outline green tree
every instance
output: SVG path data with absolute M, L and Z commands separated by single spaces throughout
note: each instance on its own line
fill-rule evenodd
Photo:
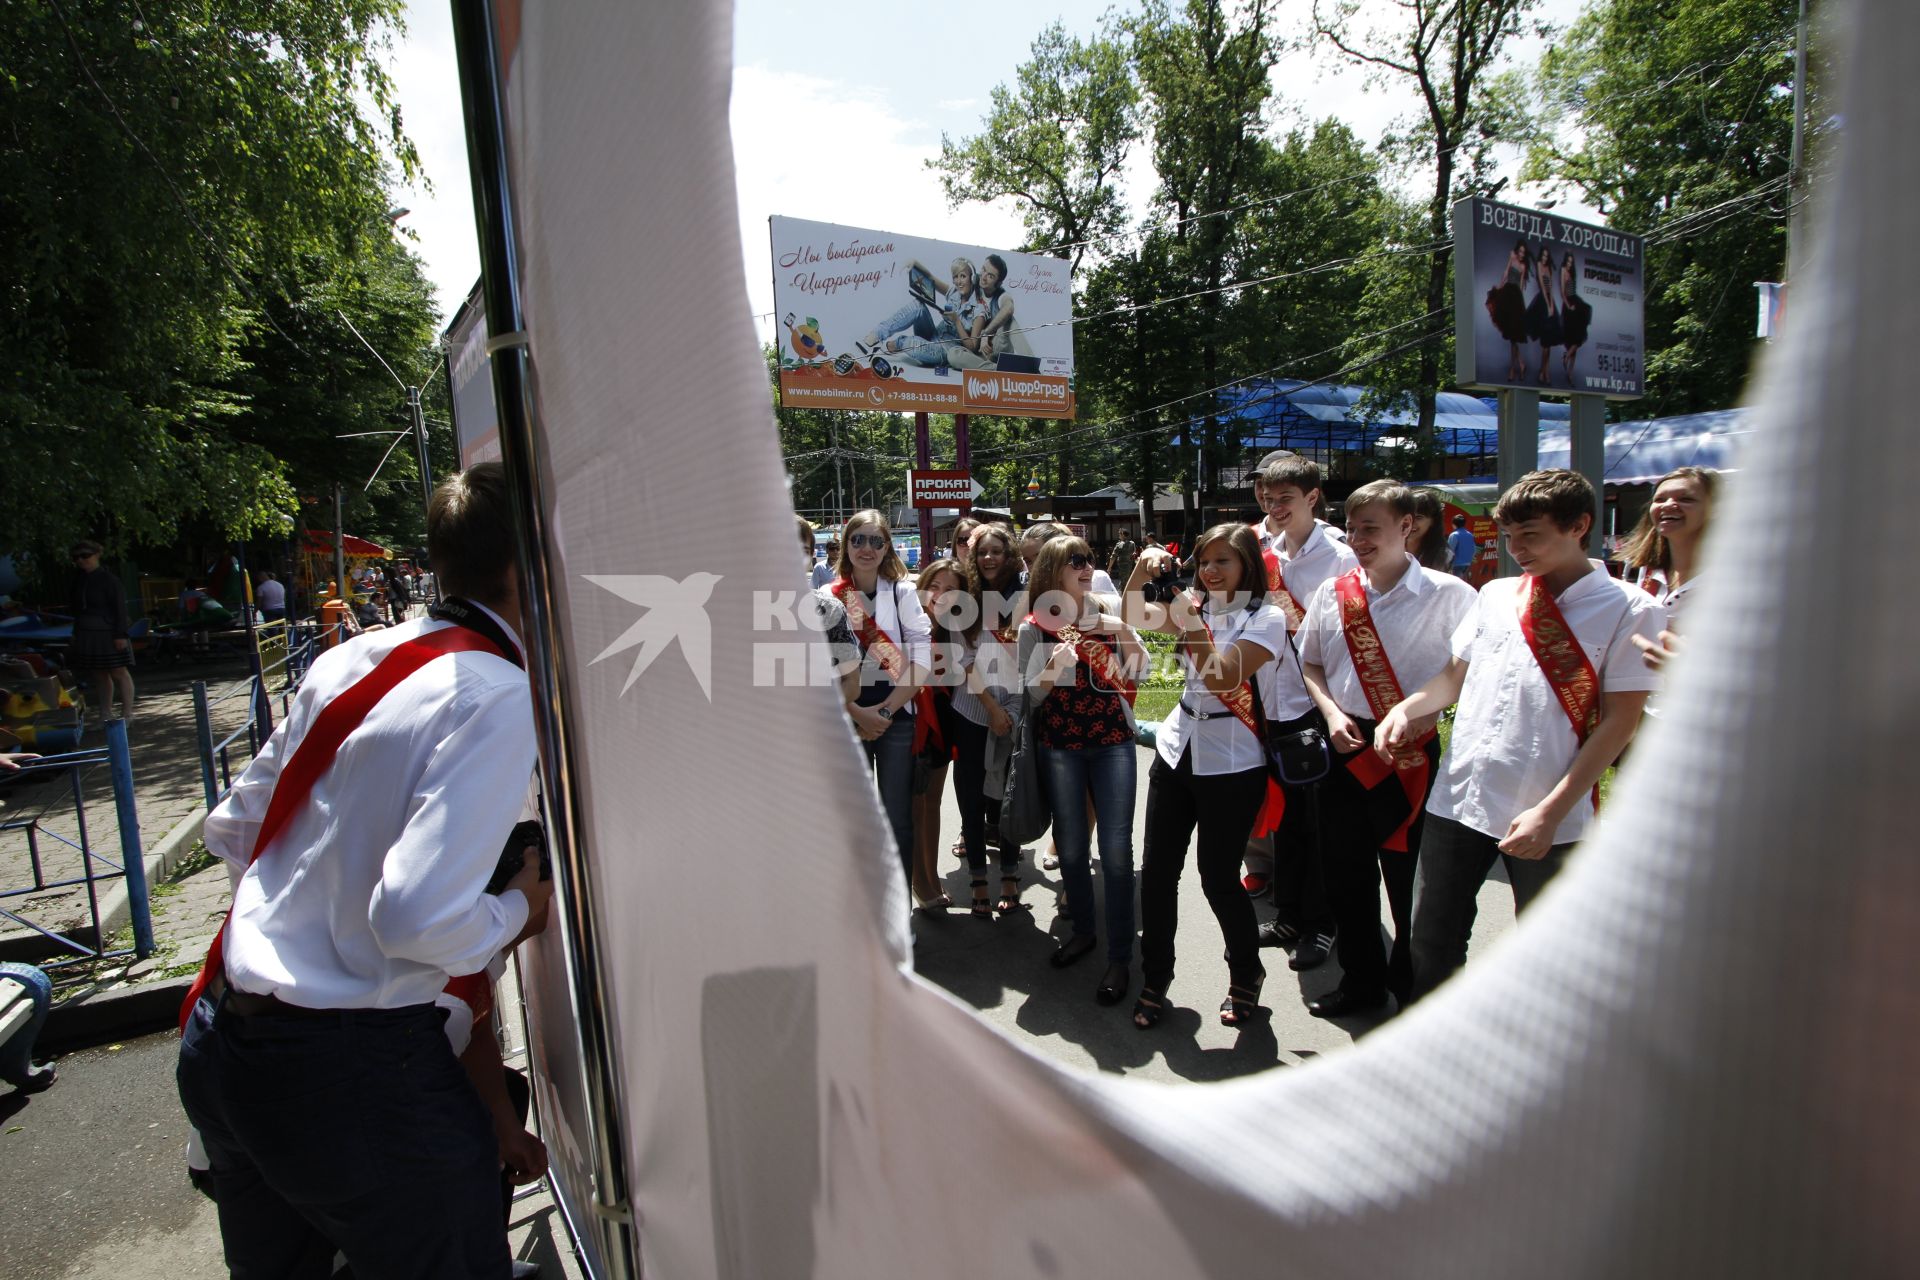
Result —
M 1614 227 L 1648 235 L 1646 325 L 1647 411 L 1657 415 L 1723 408 L 1738 402 L 1756 344 L 1749 322 L 1754 282 L 1785 279 L 1795 0 L 1602 0 L 1581 17 L 1541 62 L 1537 85 L 1545 124 L 1532 141 L 1525 177 L 1560 184 L 1606 213 Z M 1814 152 L 1825 130 L 1814 94 Z
M 1418 348 L 1410 393 L 1418 409 L 1418 431 L 1422 439 L 1431 438 L 1443 368 L 1441 342 L 1452 329 L 1450 306 L 1452 253 L 1449 214 L 1454 200 L 1468 194 L 1494 194 L 1502 184 L 1493 181 L 1492 144 L 1511 133 L 1516 116 L 1514 82 L 1498 75 L 1509 41 L 1521 32 L 1538 0 L 1392 0 L 1387 19 L 1376 25 L 1362 25 L 1359 0 L 1314 0 L 1313 37 L 1384 80 L 1399 80 L 1417 90 L 1422 107 L 1413 124 L 1386 139 L 1387 152 L 1407 165 L 1425 164 L 1432 177 L 1425 209 L 1425 283 L 1419 312 L 1428 342 Z
M 1020 206 L 1028 234 L 1028 252 L 1058 245 L 1077 269 L 1090 250 L 1123 229 L 1127 218 L 1117 186 L 1128 150 L 1139 136 L 1138 97 L 1122 42 L 1105 33 L 1085 42 L 1067 35 L 1058 20 L 1034 39 L 1030 58 L 1016 69 L 1013 85 L 996 85 L 981 133 L 956 141 L 943 134 L 941 155 L 928 164 L 937 171 L 950 206 L 1012 198 Z
M 302 325 L 295 305 L 340 262 L 361 260 L 367 238 L 389 236 L 384 215 L 390 153 L 409 176 L 416 164 L 378 56 L 402 12 L 400 0 L 208 0 L 169 6 L 78 0 L 18 0 L 9 6 L 0 154 L 0 278 L 5 280 L 0 329 L 10 356 L 10 375 L 0 387 L 0 450 L 8 459 L 12 542 L 49 547 L 86 531 L 120 544 L 169 541 L 184 521 L 207 516 L 230 537 L 287 527 L 295 496 L 269 423 L 239 428 L 257 391 L 282 371 L 264 362 L 292 349 L 318 364 L 362 363 L 367 358 Z

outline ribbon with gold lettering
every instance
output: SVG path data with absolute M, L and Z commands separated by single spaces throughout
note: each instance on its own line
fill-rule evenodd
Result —
M 1551 594 L 1531 574 L 1522 577 L 1519 592 L 1519 623 L 1522 634 L 1574 730 L 1577 742 L 1583 746 L 1599 723 L 1601 717 L 1599 676 Z M 1597 810 L 1599 797 L 1597 783 L 1592 796 Z
M 1374 721 L 1379 721 L 1405 697 L 1371 613 L 1365 589 L 1364 569 L 1357 568 L 1335 579 L 1333 591 L 1338 604 L 1344 640 Z M 1389 850 L 1406 851 L 1409 827 L 1424 807 L 1432 768 L 1425 753 L 1396 760 L 1391 770 L 1372 749 L 1363 749 L 1347 762 L 1348 771 L 1369 791 L 1392 775 L 1396 775 L 1409 803 L 1408 815 L 1382 845 Z M 1436 736 L 1431 733 L 1414 745 L 1422 748 Z
M 829 588 L 846 610 L 850 629 L 864 651 L 874 657 L 890 680 L 896 684 L 907 683 L 908 663 L 901 649 L 866 610 L 851 580 L 840 577 Z M 914 693 L 915 716 L 915 750 L 920 750 L 939 736 L 937 708 L 931 688 L 922 686 Z
M 1137 682 L 1128 677 L 1114 649 L 1103 641 L 1098 642 L 1071 624 L 1061 626 L 1057 631 L 1049 630 L 1034 614 L 1028 614 L 1026 621 L 1046 634 L 1071 647 L 1080 661 L 1086 664 L 1094 675 L 1102 681 L 1105 690 L 1119 693 L 1131 707 L 1137 699 Z
M 1215 694 L 1241 724 L 1254 734 L 1263 761 L 1268 760 L 1266 727 L 1256 717 L 1251 677 L 1227 692 Z M 1257 839 L 1279 829 L 1286 806 L 1285 793 L 1269 767 L 1266 796 L 1251 833 Z M 1204 615 L 1196 611 L 1195 615 L 1205 630 L 1210 644 L 1214 642 L 1213 632 Z M 1189 649 L 1188 660 L 1197 674 L 1199 669 Z
M 1305 608 L 1285 582 L 1282 564 L 1274 550 L 1262 548 L 1262 558 L 1266 569 L 1268 598 L 1286 615 L 1289 632 L 1298 632 L 1305 621 Z M 1263 531 L 1265 522 L 1258 522 L 1251 526 L 1259 537 Z

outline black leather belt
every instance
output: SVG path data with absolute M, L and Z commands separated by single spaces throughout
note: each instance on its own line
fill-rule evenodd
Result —
M 232 988 L 226 983 L 223 975 L 217 975 L 209 985 L 215 1000 L 237 1016 L 244 1018 L 267 1016 L 302 1018 L 335 1017 L 340 1011 L 328 1009 L 315 1009 L 290 1004 L 270 995 L 243 992 Z
M 1178 704 L 1183 713 L 1189 717 L 1201 721 L 1226 718 L 1233 718 L 1234 713 L 1229 710 L 1210 712 L 1198 711 L 1183 701 Z

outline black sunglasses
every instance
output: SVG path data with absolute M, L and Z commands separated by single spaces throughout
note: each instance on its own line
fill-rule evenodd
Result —
M 1080 553 L 1070 553 L 1065 560 L 1068 566 L 1075 570 L 1083 570 L 1092 566 L 1093 562 L 1090 556 Z
M 848 536 L 846 541 L 849 547 L 854 550 L 868 549 L 883 550 L 889 545 L 889 540 L 885 535 L 856 533 Z

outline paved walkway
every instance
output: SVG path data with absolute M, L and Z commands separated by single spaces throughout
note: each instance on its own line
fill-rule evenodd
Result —
M 138 699 L 129 737 L 141 847 L 149 854 L 171 830 L 205 803 L 193 713 L 192 682 L 204 680 L 213 698 L 246 680 L 245 660 L 227 658 L 196 663 L 191 661 L 137 670 Z M 77 812 L 70 775 L 38 782 L 14 782 L 0 789 L 0 821 L 38 820 L 37 840 L 46 882 L 81 876 L 80 827 L 84 820 L 88 846 L 113 869 L 121 863 L 120 832 L 108 768 L 103 764 L 81 770 L 78 788 L 82 808 Z M 86 886 L 77 885 L 5 899 L 8 908 L 47 928 L 63 931 L 88 924 Z M 26 830 L 0 831 L 0 889 L 22 889 L 34 884 Z M 222 700 L 212 711 L 216 740 L 238 727 L 247 718 L 244 694 Z M 236 774 L 251 755 L 244 737 L 229 751 L 230 767 Z M 20 926 L 0 920 L 0 941 L 28 933 Z M 91 748 L 104 742 L 103 731 L 89 732 L 83 744 Z
M 944 852 L 959 833 L 959 815 L 949 784 L 943 805 L 940 845 L 945 888 L 958 907 L 942 917 L 915 916 L 915 961 L 920 974 L 975 1008 L 990 1024 L 1037 1051 L 1079 1067 L 1162 1080 L 1210 1081 L 1237 1077 L 1280 1065 L 1293 1065 L 1348 1044 L 1385 1020 L 1376 1014 L 1326 1021 L 1307 1014 L 1303 1000 L 1337 986 L 1341 974 L 1336 959 L 1307 974 L 1289 971 L 1284 951 L 1262 951 L 1268 972 L 1261 1001 L 1272 1016 L 1243 1030 L 1220 1025 L 1216 1010 L 1228 987 L 1223 941 L 1190 859 L 1179 888 L 1178 974 L 1169 994 L 1171 1006 L 1158 1028 L 1143 1033 L 1132 1026 L 1129 1013 L 1142 981 L 1136 952 L 1129 997 L 1116 1007 L 1100 1007 L 1092 997 L 1105 967 L 1104 947 L 1063 972 L 1048 967 L 1048 956 L 1071 931 L 1063 908 L 1056 908 L 1060 874 L 1037 866 L 1044 847 L 1027 851 L 1023 900 L 1031 911 L 980 922 L 964 909 L 971 896 L 965 865 Z M 1511 893 L 1497 871 L 1482 889 L 1471 953 L 1481 954 L 1514 923 Z M 1149 751 L 1141 748 L 1134 825 L 1136 868 L 1144 838 Z M 1264 902 L 1256 908 L 1262 920 L 1272 916 Z M 1103 893 L 1094 857 L 1096 895 Z

